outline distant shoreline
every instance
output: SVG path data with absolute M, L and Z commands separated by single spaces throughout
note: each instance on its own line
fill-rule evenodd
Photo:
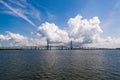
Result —
M 0 50 L 120 50 L 120 48 L 93 48 L 95 49 L 91 48 L 87 49 L 85 48 L 79 49 L 75 48 L 77 49 L 23 49 L 19 48 L 21 49 L 15 48 L 0 48 Z

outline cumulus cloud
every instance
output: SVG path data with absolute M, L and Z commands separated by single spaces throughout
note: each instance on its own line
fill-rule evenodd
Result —
M 67 31 L 65 30 L 60 29 L 60 28 L 53 23 L 50 23 L 46 22 L 44 23 L 38 27 L 38 31 L 37 29 L 38 34 L 41 38 L 45 38 L 50 40 L 52 42 L 67 42 L 69 39 Z
M 9 37 L 8 36 L 0 35 L 0 39 L 1 41 L 8 40 L 9 40 Z
M 29 46 L 35 46 L 46 45 L 46 41 L 48 38 L 52 45 L 53 44 L 57 44 L 55 43 L 59 44 L 57 43 L 64 45 L 62 44 L 66 45 L 71 43 L 69 42 L 72 40 L 74 45 L 77 44 L 79 46 L 97 47 L 120 47 L 120 38 L 115 38 L 107 37 L 105 38 L 101 37 L 101 35 L 103 32 L 103 31 L 100 26 L 100 21 L 98 17 L 97 16 L 90 19 L 83 19 L 82 16 L 78 15 L 73 18 L 70 18 L 67 23 L 68 25 L 68 27 L 64 29 L 60 29 L 58 26 L 53 23 L 46 22 L 41 24 L 37 29 L 37 30 L 36 34 L 35 31 L 33 34 L 33 32 L 30 34 L 34 35 L 34 38 L 29 38 L 19 34 L 18 33 L 6 32 L 6 35 L 2 35 L 1 33 L 0 37 L 0 41 L 4 42 L 5 41 L 9 41 L 7 42 L 14 44 L 12 45 Z
M 0 35 L 0 41 L 6 42 L 10 42 L 8 43 L 14 46 L 24 46 L 30 43 L 28 43 L 28 38 L 24 36 L 17 33 L 8 32 L 7 30 L 6 35 Z
M 0 46 L 43 46 L 47 44 L 46 41 L 46 39 L 44 38 L 38 39 L 40 38 L 29 38 L 18 33 L 14 33 L 12 32 L 6 31 L 6 34 L 2 35 L 4 34 L 0 34 Z
M 69 32 L 69 37 L 74 41 L 76 41 L 82 43 L 90 43 L 97 42 L 100 37 L 100 34 L 103 32 L 102 29 L 101 30 L 99 23 L 100 25 L 100 21 L 98 17 L 93 17 L 93 18 L 89 20 L 85 19 L 82 19 L 82 16 L 78 15 L 74 18 L 70 18 L 68 21 L 69 29 L 68 34 Z
M 20 43 L 25 44 L 27 41 L 28 40 L 27 37 L 21 35 L 17 33 L 7 32 L 7 37 L 9 37 L 9 41 L 10 40 L 16 43 Z
M 70 18 L 68 21 L 68 26 L 69 26 L 66 30 L 62 29 L 61 29 L 56 25 L 54 23 L 50 23 L 46 22 L 39 26 L 37 32 L 39 33 L 36 33 L 40 36 L 50 40 L 50 41 L 57 42 L 69 42 L 71 40 L 76 43 L 85 44 L 90 43 L 97 42 L 100 37 L 100 34 L 103 32 L 102 29 L 101 30 L 99 23 L 100 25 L 100 21 L 98 17 L 93 17 L 93 18 L 89 20 L 85 19 L 82 19 L 82 16 L 78 15 L 74 18 Z
M 90 19 L 85 19 L 81 17 L 83 16 L 78 15 L 73 18 L 70 18 L 67 23 L 68 23 L 68 28 L 64 29 L 60 29 L 58 26 L 53 23 L 50 23 L 46 22 L 39 26 L 37 30 L 37 35 L 40 37 L 46 39 L 44 40 L 48 39 L 52 42 L 61 42 L 65 44 L 68 43 L 72 40 L 74 45 L 77 44 L 79 46 L 89 46 L 87 45 L 94 47 L 111 47 L 109 46 L 113 47 L 114 44 L 119 44 L 120 40 L 119 38 L 115 38 L 107 37 L 105 38 L 101 37 L 101 35 L 103 32 L 103 31 L 100 26 L 100 21 L 98 17 L 96 16 Z

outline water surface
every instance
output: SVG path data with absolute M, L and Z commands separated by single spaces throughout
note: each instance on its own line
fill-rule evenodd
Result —
M 118 50 L 1 50 L 0 53 L 0 80 L 120 80 L 120 51 Z

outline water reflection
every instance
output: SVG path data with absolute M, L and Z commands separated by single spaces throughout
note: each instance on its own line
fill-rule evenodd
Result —
M 11 50 L 13 51 L 0 51 L 0 80 L 103 80 L 119 80 L 120 78 L 120 68 L 119 70 L 120 64 L 120 53 L 119 51 L 115 51 L 95 50 L 45 50 L 38 51 L 36 50 L 22 51 L 16 50 L 18 51 Z

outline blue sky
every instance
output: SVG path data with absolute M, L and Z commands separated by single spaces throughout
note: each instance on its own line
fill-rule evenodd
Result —
M 25 0 L 20 0 L 22 4 L 22 1 L 26 7 L 29 6 L 25 4 L 28 4 L 33 7 L 38 11 L 40 15 L 39 15 L 38 19 L 34 19 L 34 15 L 36 15 L 37 14 L 31 15 L 27 15 L 27 16 L 34 24 L 38 26 L 42 23 L 47 21 L 49 22 L 53 22 L 57 24 L 58 26 L 62 28 L 67 26 L 66 23 L 69 18 L 72 17 L 76 16 L 78 14 L 82 15 L 84 18 L 88 18 L 88 19 L 94 16 L 98 16 L 100 18 L 101 22 L 102 25 L 109 23 L 110 22 L 106 22 L 108 19 L 108 21 L 112 19 L 114 20 L 111 23 L 111 25 L 102 26 L 101 26 L 104 32 L 105 32 L 104 35 L 113 35 L 116 33 L 112 33 L 112 31 L 118 33 L 117 32 L 120 30 L 119 28 L 120 24 L 118 22 L 120 10 L 119 7 L 120 1 L 118 0 L 83 0 L 28 0 L 24 1 Z M 23 19 L 14 13 L 8 13 L 12 11 L 10 10 L 5 6 L 1 3 L 0 4 L 0 33 L 4 33 L 6 31 L 10 31 L 17 32 L 25 34 L 29 34 L 30 31 L 35 30 L 33 26 Z M 17 8 L 18 5 L 14 3 L 16 3 L 20 3 L 19 2 L 18 0 L 2 0 L 9 5 L 14 8 Z M 32 9 L 29 9 L 32 7 L 29 7 L 24 9 L 20 9 L 26 11 L 31 10 L 30 13 L 32 13 Z M 15 1 L 14 2 L 13 4 L 11 1 Z M 114 31 L 113 29 L 114 26 Z M 116 24 L 117 22 L 117 26 Z M 30 17 L 32 18 L 29 18 Z M 112 27 L 112 30 L 111 29 Z
M 39 26 L 43 23 L 47 22 L 51 23 L 55 23 L 61 29 L 67 28 L 68 26 L 67 22 L 68 22 L 69 19 L 74 17 L 79 14 L 80 15 L 84 18 L 86 19 L 90 19 L 95 16 L 97 16 L 100 20 L 100 25 L 103 31 L 102 36 L 105 37 L 109 36 L 114 37 L 120 37 L 120 33 L 119 35 L 120 29 L 120 0 L 0 0 L 0 34 L 5 34 L 6 31 L 14 32 L 15 33 L 19 33 L 26 36 L 30 37 L 32 32 L 36 31 Z

